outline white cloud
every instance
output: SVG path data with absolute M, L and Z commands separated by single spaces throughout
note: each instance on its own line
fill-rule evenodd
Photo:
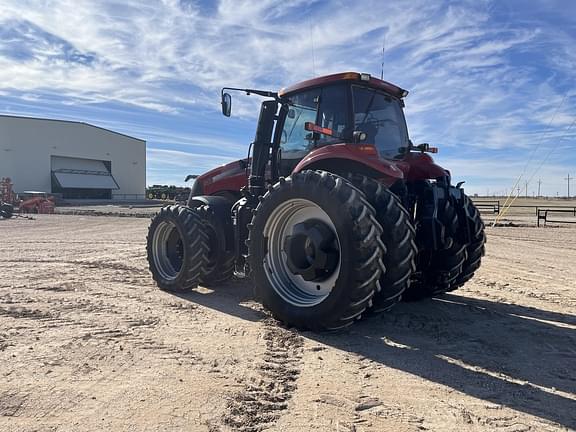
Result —
M 3 0 L 0 17 L 0 95 L 11 95 L 31 104 L 45 98 L 59 98 L 71 107 L 111 103 L 115 106 L 134 107 L 174 118 L 218 112 L 218 89 L 225 85 L 276 89 L 311 76 L 314 63 L 316 75 L 353 69 L 379 74 L 382 41 L 386 34 L 385 78 L 411 90 L 406 109 L 413 140 L 437 144 L 459 164 L 472 160 L 480 152 L 500 152 L 525 163 L 535 145 L 541 146 L 533 158 L 537 164 L 554 145 L 573 143 L 575 129 L 566 135 L 565 129 L 576 115 L 576 94 L 573 77 L 576 61 L 573 12 L 560 12 L 561 6 L 550 7 L 540 0 L 526 2 L 525 9 L 534 8 L 534 15 L 511 7 L 506 22 L 497 20 L 496 9 L 505 7 L 502 2 L 487 1 L 437 2 L 384 2 L 380 1 L 338 2 L 221 0 L 217 5 L 202 5 L 194 1 L 161 0 Z M 221 130 L 194 132 L 151 126 L 148 121 L 126 125 L 112 114 L 105 121 L 161 145 L 185 146 L 198 155 L 216 147 L 224 157 L 243 157 L 246 147 Z M 234 114 L 253 123 L 257 113 L 258 98 L 234 98 Z M 173 154 L 151 151 L 152 170 L 178 166 Z M 555 20 L 571 20 L 572 26 L 558 26 L 547 18 L 553 11 Z M 194 169 L 221 162 L 205 157 Z M 565 96 L 563 105 L 546 133 L 550 119 Z M 523 163 L 508 165 L 509 172 L 522 171 Z M 197 157 L 182 156 L 195 163 Z M 575 165 L 573 155 L 566 163 Z M 491 175 L 484 172 L 484 182 Z

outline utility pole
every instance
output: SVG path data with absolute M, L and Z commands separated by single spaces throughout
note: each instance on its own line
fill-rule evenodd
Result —
M 571 177 L 569 173 L 566 179 L 565 177 L 565 180 L 567 180 L 567 197 L 570 198 L 570 183 L 574 178 L 575 177 Z
M 541 191 L 541 184 L 542 182 L 540 178 L 538 181 L 538 197 L 542 196 L 541 195 L 540 193 Z
M 528 198 L 528 186 L 529 182 L 527 180 L 525 183 L 525 197 Z

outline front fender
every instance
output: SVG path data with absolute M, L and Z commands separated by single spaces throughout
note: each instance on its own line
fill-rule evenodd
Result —
M 403 171 L 399 169 L 394 162 L 379 158 L 377 154 L 375 154 L 373 146 L 367 146 L 352 144 L 335 144 L 333 145 L 325 146 L 312 151 L 301 161 L 294 168 L 293 173 L 308 169 L 322 169 L 337 174 L 345 174 L 348 172 L 359 172 L 374 178 L 389 178 L 391 183 L 404 177 Z
M 403 168 L 406 172 L 406 177 L 408 181 L 413 181 L 433 179 L 449 176 L 449 173 L 442 167 L 434 163 L 433 158 L 427 154 L 413 152 L 408 154 L 402 163 Z
M 232 219 L 232 214 L 231 210 L 233 203 L 229 200 L 223 197 L 217 196 L 194 196 L 189 199 L 188 207 L 193 208 L 197 208 L 203 206 L 207 206 L 213 217 L 218 219 L 224 230 L 226 249 L 230 251 L 234 250 L 234 237 Z

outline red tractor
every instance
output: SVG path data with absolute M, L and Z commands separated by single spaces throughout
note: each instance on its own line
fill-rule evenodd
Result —
M 314 330 L 330 330 L 345 327 L 365 313 L 389 310 L 399 299 L 418 299 L 454 290 L 468 281 L 479 267 L 485 244 L 484 226 L 477 210 L 459 185 L 452 186 L 450 172 L 437 165 L 428 154 L 437 151 L 426 144 L 415 145 L 410 141 L 403 113 L 405 90 L 366 74 L 348 72 L 312 79 L 275 92 L 249 89 L 228 88 L 222 89 L 222 108 L 224 116 L 231 116 L 231 96 L 225 90 L 236 90 L 269 98 L 262 103 L 254 142 L 249 157 L 209 171 L 196 179 L 186 206 L 166 206 L 151 222 L 147 239 L 148 260 L 153 277 L 161 289 L 172 291 L 186 290 L 198 285 L 215 286 L 234 276 L 252 278 L 256 296 L 274 317 L 288 325 Z

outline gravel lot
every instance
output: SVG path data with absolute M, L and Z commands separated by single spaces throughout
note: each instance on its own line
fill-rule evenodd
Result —
M 38 216 L 36 220 L 0 219 L 0 431 L 225 431 L 229 430 L 316 431 L 554 431 L 576 429 L 576 228 L 488 228 L 487 256 L 476 278 L 454 294 L 418 303 L 402 304 L 388 314 L 358 323 L 343 333 L 321 335 L 284 329 L 271 320 L 252 299 L 249 282 L 233 281 L 213 291 L 202 288 L 178 296 L 157 290 L 148 274 L 144 245 L 148 220 L 144 218 L 53 215 Z

